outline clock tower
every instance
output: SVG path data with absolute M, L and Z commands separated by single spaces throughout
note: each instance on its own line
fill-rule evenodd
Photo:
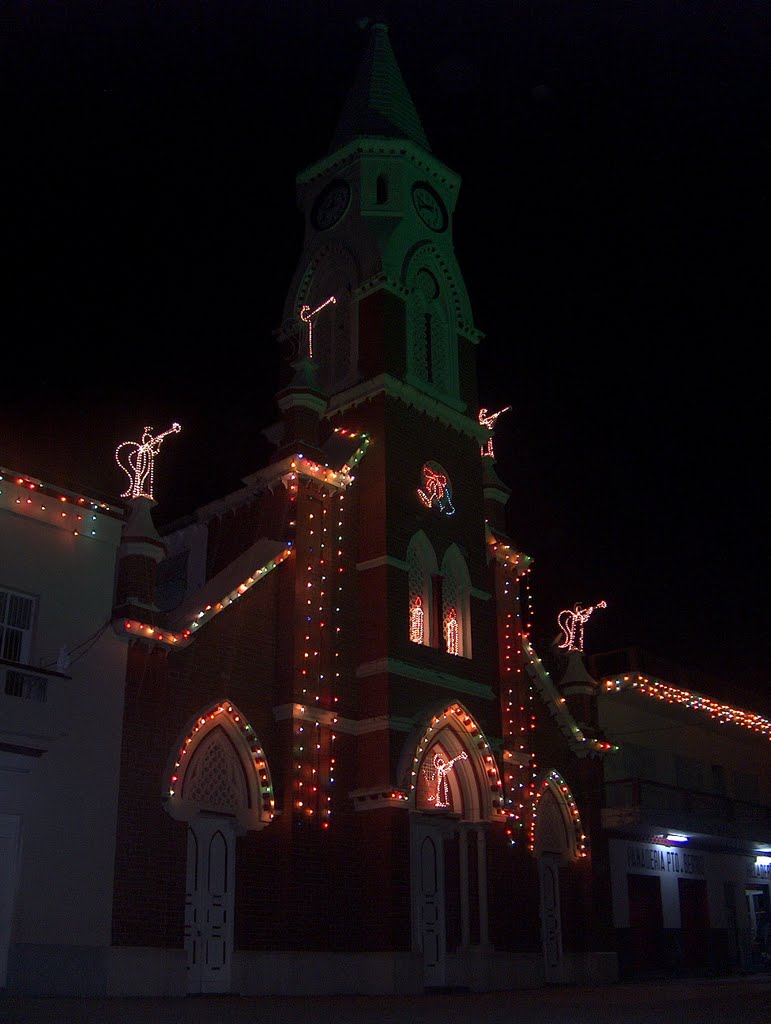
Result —
M 386 25 L 375 23 L 327 153 L 297 176 L 297 200 L 305 222 L 302 250 L 285 302 L 281 335 L 288 355 L 280 401 L 285 429 L 276 458 L 294 450 L 325 454 L 335 437 L 366 435 L 369 444 L 346 502 L 340 549 L 351 561 L 337 666 L 340 714 L 355 722 L 357 769 L 351 792 L 363 849 L 378 849 L 377 857 L 361 857 L 359 885 L 369 896 L 361 911 L 380 940 L 423 949 L 426 985 L 447 984 L 447 951 L 459 944 L 484 947 L 489 941 L 486 871 L 488 848 L 502 849 L 510 819 L 501 772 L 491 750 L 504 744 L 503 704 L 513 705 L 510 691 L 502 695 L 498 655 L 505 605 L 510 623 L 515 621 L 518 566 L 513 555 L 497 581 L 495 552 L 507 491 L 480 450 L 490 434 L 479 422 L 475 355 L 481 338 L 453 247 L 453 220 L 461 178 L 435 156 L 395 60 Z M 459 905 L 444 893 L 445 854 L 459 861 L 451 875 L 463 887 Z M 412 880 L 403 902 L 379 882 L 383 871 Z M 297 564 L 313 565 L 315 532 L 306 553 L 298 533 Z M 447 916 L 457 911 L 463 918 L 463 936 L 450 936 Z
M 474 326 L 468 296 L 453 250 L 452 221 L 461 178 L 434 155 L 395 60 L 386 25 L 375 22 L 357 76 L 344 106 L 328 152 L 297 176 L 297 199 L 305 220 L 305 236 L 301 256 L 287 296 L 283 319 L 285 340 L 300 346 L 298 312 L 304 304 L 313 309 L 334 293 L 337 303 L 320 316 L 313 327 L 319 384 L 326 397 L 340 403 L 351 388 L 382 387 L 384 374 L 456 412 L 475 414 L 474 351 L 481 334 Z M 391 319 L 386 336 L 372 336 L 374 325 L 368 310 L 374 299 Z

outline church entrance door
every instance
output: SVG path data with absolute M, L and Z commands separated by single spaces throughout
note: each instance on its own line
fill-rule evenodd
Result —
M 545 854 L 538 859 L 540 890 L 541 932 L 545 971 L 545 979 L 547 983 L 559 983 L 563 981 L 563 966 L 560 901 L 559 890 L 559 857 Z
M 443 987 L 446 983 L 446 918 L 444 840 L 443 831 L 435 823 L 415 815 L 412 824 L 412 844 L 411 865 L 414 945 L 423 952 L 424 981 L 425 987 Z
M 192 994 L 229 992 L 231 988 L 231 972 L 233 943 L 235 836 L 233 818 L 200 816 L 188 824 L 187 877 L 185 907 L 185 947 L 187 962 L 187 991 Z

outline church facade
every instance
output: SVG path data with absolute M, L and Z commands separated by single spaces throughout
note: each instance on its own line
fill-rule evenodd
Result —
M 382 25 L 376 25 L 327 154 L 298 176 L 298 201 L 307 229 L 284 309 L 285 374 L 276 397 L 281 416 L 273 461 L 245 481 L 245 486 L 170 534 L 148 555 L 149 514 L 138 497 L 124 547 L 117 606 L 132 642 L 126 686 L 112 943 L 126 949 L 178 950 L 184 931 L 185 965 L 178 982 L 186 991 L 421 991 L 426 987 L 485 988 L 544 979 L 614 977 L 609 899 L 596 889 L 597 868 L 608 853 L 589 839 L 594 817 L 587 795 L 597 783 L 604 744 L 574 724 L 565 705 L 539 729 L 544 759 L 533 755 L 531 689 L 524 668 L 520 582 L 531 562 L 506 535 L 503 513 L 509 490 L 496 476 L 491 429 L 480 416 L 474 359 L 480 339 L 452 243 L 452 219 L 460 181 L 431 151 Z M 172 596 L 170 567 L 184 565 Z M 154 560 L 161 561 L 156 590 L 152 586 Z M 573 921 L 569 939 L 558 923 Z

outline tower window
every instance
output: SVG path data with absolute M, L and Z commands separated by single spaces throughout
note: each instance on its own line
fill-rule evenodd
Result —
M 382 174 L 377 177 L 376 186 L 376 202 L 379 206 L 388 202 L 388 184 L 385 175 Z
M 428 646 L 436 643 L 434 637 L 436 633 L 432 620 L 437 604 L 433 581 L 437 576 L 437 564 L 433 547 L 423 531 L 419 531 L 412 538 L 408 547 L 407 556 L 409 596 L 408 615 L 408 634 L 410 642 Z
M 465 560 L 456 545 L 451 545 L 442 560 L 441 573 L 441 635 L 443 648 L 453 656 L 471 657 L 471 645 L 470 598 L 471 583 Z
M 448 394 L 457 394 L 457 339 L 449 318 L 449 310 L 441 292 L 437 276 L 424 266 L 415 273 L 411 300 L 409 356 L 409 373 L 415 382 L 422 382 Z

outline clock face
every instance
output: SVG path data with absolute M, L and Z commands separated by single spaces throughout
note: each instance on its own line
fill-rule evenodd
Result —
M 331 183 L 324 188 L 315 201 L 311 214 L 312 223 L 319 230 L 324 230 L 330 228 L 340 220 L 348 208 L 351 192 L 349 183 L 340 179 Z
M 447 225 L 447 212 L 443 202 L 435 190 L 427 182 L 418 182 L 413 185 L 412 194 L 413 201 L 416 211 L 423 222 L 432 230 L 436 232 L 444 231 Z

